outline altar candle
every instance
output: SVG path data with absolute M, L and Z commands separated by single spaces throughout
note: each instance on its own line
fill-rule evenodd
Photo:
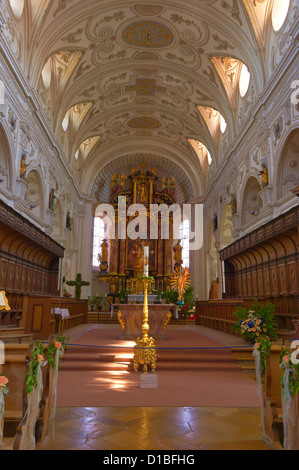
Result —
M 150 247 L 146 246 L 144 248 L 144 273 L 143 271 L 144 277 L 148 277 L 149 275 L 149 248 Z

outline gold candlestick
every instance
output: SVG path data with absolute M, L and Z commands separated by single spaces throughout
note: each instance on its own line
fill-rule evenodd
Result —
M 134 349 L 134 355 L 133 359 L 134 365 L 134 369 L 137 373 L 140 365 L 143 365 L 143 372 L 147 374 L 148 367 L 149 365 L 154 373 L 156 369 L 156 351 L 154 339 L 148 336 L 149 331 L 148 316 L 148 295 L 149 279 L 143 279 L 144 291 L 143 321 L 142 326 L 142 331 L 143 337 L 137 339 Z

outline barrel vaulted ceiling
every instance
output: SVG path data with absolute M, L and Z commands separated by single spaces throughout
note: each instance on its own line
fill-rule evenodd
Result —
M 98 185 L 116 169 L 129 172 L 129 166 L 142 161 L 152 167 L 153 163 L 177 178 L 182 200 L 186 201 L 199 196 L 208 184 L 209 177 L 221 164 L 222 155 L 236 135 L 245 118 L 249 102 L 259 95 L 264 85 L 265 77 L 262 52 L 263 30 L 262 22 L 270 8 L 272 0 L 243 1 L 227 0 L 165 0 L 161 1 L 95 0 L 28 0 L 29 7 L 25 5 L 23 24 L 24 43 L 28 44 L 23 53 L 23 67 L 28 79 L 40 98 L 43 110 L 83 190 L 104 198 L 108 188 L 102 190 Z M 251 76 L 249 90 L 243 99 L 239 93 L 239 79 L 243 63 L 248 67 Z M 204 165 L 202 147 L 209 151 L 210 165 Z M 223 134 L 220 130 L 220 114 L 228 126 Z

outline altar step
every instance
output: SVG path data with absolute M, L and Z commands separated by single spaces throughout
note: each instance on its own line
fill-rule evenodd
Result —
M 119 323 L 117 318 L 115 314 L 113 318 L 111 318 L 111 313 L 109 312 L 88 312 L 88 323 L 91 324 L 117 324 Z M 178 319 L 172 318 L 169 324 L 172 325 L 194 325 L 196 324 L 196 320 Z
M 132 348 L 121 348 L 114 350 L 110 348 L 98 348 L 86 345 L 78 347 L 70 346 L 64 356 L 60 366 L 60 370 L 67 371 L 98 371 L 105 372 L 103 371 L 118 372 L 125 372 L 129 370 L 133 354 Z
M 253 350 L 252 346 L 247 348 L 232 348 L 232 355 L 238 364 L 240 365 L 242 372 L 250 378 L 254 380 L 256 380 L 256 376 L 255 363 L 254 357 L 252 355 Z
M 111 318 L 111 312 L 88 312 L 88 323 L 91 324 L 117 324 L 119 323 L 117 317 Z

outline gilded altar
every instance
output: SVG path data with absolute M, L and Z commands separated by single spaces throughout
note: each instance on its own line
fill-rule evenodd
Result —
M 114 312 L 117 312 L 117 317 L 121 327 L 120 339 L 130 340 L 134 340 L 142 336 L 143 304 L 120 304 L 118 305 L 114 304 Z M 172 316 L 172 313 L 170 309 L 171 305 L 155 304 L 148 304 L 148 312 L 149 336 L 155 339 L 168 340 L 166 333 L 167 327 Z
M 115 299 L 120 298 L 119 293 L 125 290 L 127 294 L 136 295 L 143 294 L 142 272 L 143 268 L 143 251 L 145 245 L 149 247 L 148 255 L 149 277 L 153 279 L 149 283 L 149 296 L 157 291 L 169 291 L 173 270 L 179 266 L 173 244 L 173 214 L 169 210 L 169 237 L 162 237 L 161 216 L 158 212 L 153 215 L 151 208 L 155 205 L 165 205 L 169 207 L 175 204 L 175 194 L 176 188 L 174 178 L 156 174 L 157 170 L 153 168 L 145 169 L 145 165 L 141 165 L 142 169 L 132 168 L 130 175 L 120 175 L 114 174 L 111 180 L 109 205 L 114 208 L 114 222 L 115 226 L 114 237 L 110 237 L 107 232 L 107 239 L 100 245 L 99 262 L 100 267 L 99 280 L 110 284 L 110 291 L 107 298 L 111 304 L 115 303 Z M 140 213 L 132 215 L 127 209 L 134 204 L 138 204 L 145 208 L 144 223 L 140 224 Z M 125 199 L 125 217 L 121 212 L 119 206 L 120 198 Z M 125 224 L 125 236 L 119 236 L 120 224 Z M 130 229 L 138 233 L 137 238 L 130 235 Z

